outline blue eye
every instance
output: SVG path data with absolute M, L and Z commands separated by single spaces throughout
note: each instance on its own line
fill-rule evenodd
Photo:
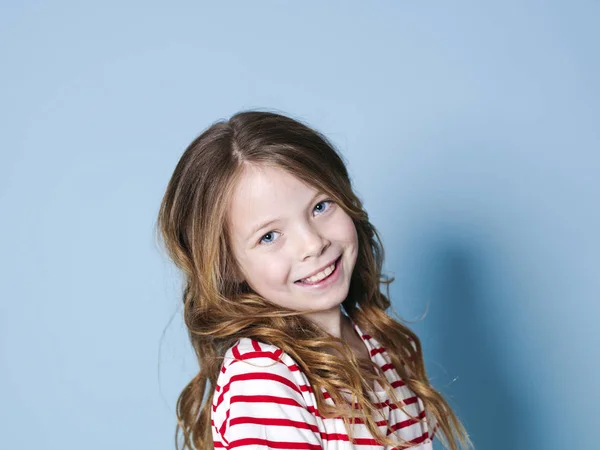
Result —
M 329 203 L 329 204 L 333 202 L 330 200 L 324 200 L 322 201 L 321 201 L 318 203 L 317 204 L 315 207 L 323 203 Z
M 279 233 L 274 231 L 271 231 L 262 236 L 258 243 L 260 244 L 264 244 L 269 245 L 273 243 L 275 239 L 272 236 L 275 233 Z M 334 202 L 331 200 L 322 200 L 316 204 L 314 209 L 316 209 L 318 205 L 325 204 L 325 203 L 330 204 Z M 319 215 L 324 212 L 328 210 L 330 206 L 327 207 L 318 211 Z M 271 239 L 264 239 L 268 237 L 269 236 L 271 236 Z
M 268 244 L 269 244 L 273 242 L 273 240 L 268 241 L 264 241 L 264 238 L 270 235 L 272 235 L 277 232 L 271 231 L 262 236 L 264 237 L 262 237 L 259 242 L 260 243 L 264 242 Z

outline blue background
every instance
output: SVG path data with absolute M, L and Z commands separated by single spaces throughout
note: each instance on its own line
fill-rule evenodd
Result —
M 331 138 L 345 156 L 358 193 L 383 237 L 387 255 L 385 270 L 397 278 L 390 291 L 397 312 L 413 324 L 424 345 L 427 366 L 434 385 L 444 392 L 470 433 L 477 449 L 598 449 L 600 269 L 599 44 L 598 1 L 506 1 L 498 2 L 346 1 L 159 2 L 147 1 L 91 2 L 3 2 L 0 17 L 0 381 L 0 447 L 13 450 L 41 448 L 55 449 L 174 448 L 175 400 L 197 369 L 180 315 L 181 279 L 156 242 L 154 228 L 158 207 L 170 175 L 188 142 L 214 121 L 246 108 L 274 109 L 308 122 Z

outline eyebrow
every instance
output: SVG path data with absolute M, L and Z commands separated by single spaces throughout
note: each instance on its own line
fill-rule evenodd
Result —
M 276 219 L 271 219 L 258 225 L 252 229 L 247 238 L 248 240 L 250 239 L 257 233 L 262 229 L 280 220 L 280 218 L 274 218 Z M 321 192 L 317 192 L 312 198 L 309 203 L 309 205 L 313 203 L 321 194 L 324 194 Z

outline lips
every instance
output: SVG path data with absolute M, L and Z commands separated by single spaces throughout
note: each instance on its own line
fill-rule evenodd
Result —
M 305 277 L 294 282 L 296 283 L 309 284 L 315 284 L 327 279 L 331 276 L 331 275 L 337 268 L 337 266 L 341 258 L 341 254 L 340 256 L 331 262 L 314 272 L 312 274 Z M 304 283 L 302 280 L 309 278 L 315 275 L 332 265 L 333 264 L 335 264 L 334 270 L 326 277 L 314 283 Z

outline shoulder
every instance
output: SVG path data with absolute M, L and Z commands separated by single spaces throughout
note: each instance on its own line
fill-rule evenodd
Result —
M 297 366 L 290 364 L 291 358 L 286 354 L 279 347 L 249 338 L 241 338 L 231 347 L 225 353 L 219 376 L 219 380 L 224 381 L 230 379 L 234 376 L 247 373 L 278 373 L 290 377 L 292 372 L 297 370 Z
M 283 352 L 279 347 L 250 338 L 241 338 L 232 346 L 228 349 L 224 356 L 224 361 L 222 367 L 226 370 L 238 361 L 259 361 L 268 362 L 268 360 L 273 361 L 277 361 L 281 359 Z
M 298 367 L 289 356 L 276 346 L 248 338 L 242 338 L 227 350 L 216 382 L 213 409 L 217 408 L 222 401 L 229 399 L 235 395 L 275 395 L 300 400 L 304 391 L 308 390 L 304 374 L 299 371 Z
M 297 445 L 293 442 L 310 442 L 318 449 L 320 441 L 316 419 L 318 412 L 310 396 L 311 390 L 305 376 L 297 367 L 291 358 L 278 347 L 247 338 L 242 338 L 227 351 L 216 384 L 212 404 L 212 412 L 211 416 L 215 441 L 237 445 L 250 440 L 266 445 L 270 442 L 286 442 Z M 292 446 L 287 448 L 309 448 Z

